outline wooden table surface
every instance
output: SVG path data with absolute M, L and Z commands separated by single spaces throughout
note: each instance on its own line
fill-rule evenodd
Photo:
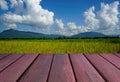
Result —
M 48 54 L 24 54 L 26 55 L 20 54 L 13 54 L 5 55 L 1 54 L 0 57 L 0 82 L 120 82 L 120 54 L 80 54 L 66 54 L 62 55 L 54 54 L 56 55 Z

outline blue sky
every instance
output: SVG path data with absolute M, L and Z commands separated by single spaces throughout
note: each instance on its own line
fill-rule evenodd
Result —
M 44 33 L 51 34 L 55 34 L 72 35 L 84 32 L 94 31 L 99 32 L 106 34 L 114 34 L 112 35 L 120 34 L 120 4 L 120 0 L 0 0 L 0 32 L 7 29 L 15 29 L 29 31 Z

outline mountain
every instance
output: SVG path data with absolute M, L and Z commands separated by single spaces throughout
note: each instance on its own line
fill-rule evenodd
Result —
M 12 29 L 8 29 L 10 30 L 6 30 L 0 33 L 0 38 L 61 38 L 65 36 L 59 35 L 55 35 L 51 34 L 51 35 L 39 33 L 29 32 L 24 31 L 20 31 Z
M 74 35 L 68 37 L 66 36 L 61 35 L 49 34 L 45 34 L 32 32 L 20 31 L 12 29 L 8 29 L 10 30 L 6 30 L 0 33 L 0 38 L 9 38 L 7 39 L 12 38 L 10 39 L 15 38 L 24 38 L 22 39 L 26 38 L 30 38 L 30 39 L 34 38 L 38 39 L 39 38 L 90 38 L 103 37 L 110 37 L 112 36 L 107 36 L 101 33 L 95 32 L 86 32 Z
M 85 32 L 83 33 L 82 33 L 71 36 L 71 38 L 90 38 L 101 37 L 105 37 L 107 36 L 101 33 L 95 32 Z

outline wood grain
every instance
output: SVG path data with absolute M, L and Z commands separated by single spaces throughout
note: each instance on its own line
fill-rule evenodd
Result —
M 0 82 L 16 82 L 17 80 L 24 72 L 33 61 L 37 56 L 38 55 L 25 55 L 22 57 L 17 61 L 10 66 L 6 69 L 0 73 Z
M 120 82 L 120 70 L 118 69 L 106 60 L 100 56 L 98 55 L 86 55 L 86 57 L 90 60 L 88 61 L 92 61 L 91 62 L 100 73 L 106 80 L 108 82 Z
M 68 55 L 55 55 L 54 58 L 51 70 L 50 75 L 48 81 L 49 82 L 75 82 L 75 80 L 71 65 L 69 60 Z
M 81 55 L 70 55 L 70 56 L 74 70 L 77 78 L 77 82 L 98 82 L 96 81 L 102 82 L 106 82 L 104 80 L 99 74 L 96 70 L 89 62 L 84 56 L 85 55 L 79 54 Z
M 53 55 L 39 55 L 39 56 L 31 66 L 21 78 L 18 82 L 46 82 L 47 80 L 50 69 L 50 66 L 52 61 Z

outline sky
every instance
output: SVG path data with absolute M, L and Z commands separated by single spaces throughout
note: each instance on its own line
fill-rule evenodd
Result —
M 108 35 L 120 35 L 120 0 L 0 0 L 0 32 L 4 31 L 2 30 L 13 29 L 25 31 L 29 31 L 42 33 L 47 34 L 59 34 L 68 36 L 81 33 L 84 32 L 99 32 Z

